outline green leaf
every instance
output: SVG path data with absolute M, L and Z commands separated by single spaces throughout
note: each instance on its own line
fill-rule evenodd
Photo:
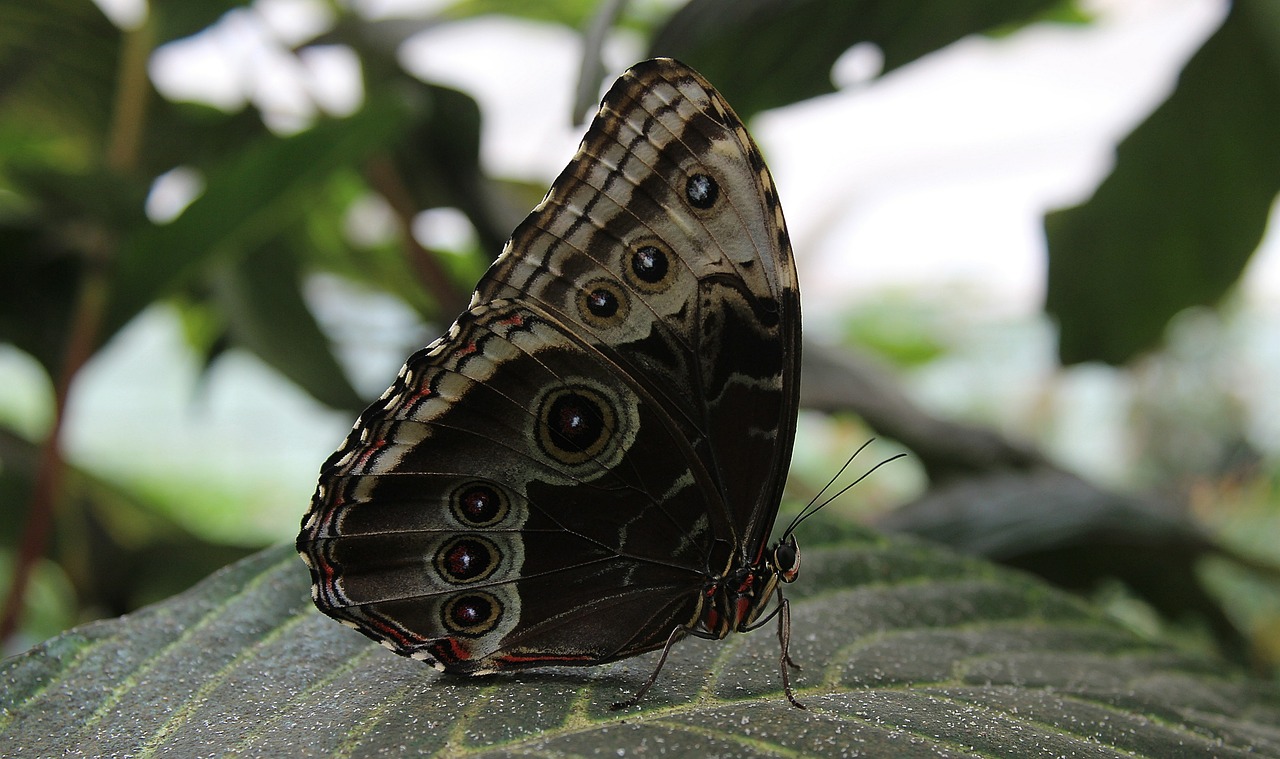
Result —
M 837 59 L 856 43 L 871 42 L 881 48 L 885 73 L 969 35 L 1025 22 L 1060 5 L 1059 0 L 916 0 L 912 2 L 884 2 L 859 0 L 693 0 L 673 15 L 651 42 L 650 55 L 675 57 L 696 68 L 715 85 L 744 119 L 757 112 L 835 91 L 830 72 Z
M 0 740 L 39 755 L 317 755 L 370 756 L 391 753 L 567 756 L 660 750 L 674 756 L 701 753 L 741 756 L 826 755 L 909 756 L 975 754 L 1005 756 L 1280 756 L 1280 693 L 1274 685 L 1246 680 L 1225 665 L 1140 639 L 1068 596 L 1028 577 L 920 545 L 865 535 L 805 552 L 803 577 L 787 590 L 793 600 L 792 655 L 806 668 L 793 678 L 808 711 L 790 708 L 779 692 L 777 639 L 771 628 L 721 641 L 685 640 L 676 646 L 650 697 L 631 710 L 611 713 L 609 703 L 634 691 L 655 666 L 655 654 L 600 667 L 471 678 L 451 677 L 394 655 L 314 611 L 308 598 L 308 573 L 289 547 L 271 549 L 221 571 L 191 591 L 125 618 L 82 626 L 0 665 Z
M 407 137 L 396 146 L 394 157 L 396 166 L 415 202 L 420 208 L 455 207 L 465 214 L 475 227 L 481 248 L 491 259 L 498 255 L 520 216 L 512 218 L 495 194 L 493 185 L 485 177 L 480 164 L 481 112 L 473 97 L 454 89 L 430 84 L 414 84 L 431 105 L 426 117 L 416 122 Z M 465 283 L 464 291 L 469 292 L 470 283 Z
M 206 173 L 216 173 L 221 165 L 233 160 L 240 152 L 275 139 L 264 125 L 259 111 L 248 107 L 231 114 L 203 104 L 173 102 L 156 95 L 150 103 L 144 149 L 139 159 L 141 172 L 149 177 L 157 176 L 178 166 L 188 166 Z
M 72 599 L 71 614 L 112 615 L 135 609 L 185 590 L 219 567 L 246 556 L 252 549 L 213 542 L 189 530 L 166 513 L 165 506 L 135 489 L 122 486 L 66 461 L 61 474 L 61 497 L 57 506 L 57 521 L 42 570 L 63 580 Z M 0 520 L 0 556 L 15 549 L 28 522 L 31 497 L 41 464 L 41 447 L 0 425 L 0 502 L 6 503 L 6 520 Z M 23 620 L 24 635 L 39 634 L 41 617 L 50 615 L 49 604 L 28 596 L 29 609 Z M 11 571 L 8 560 L 0 564 L 0 576 Z M 75 621 L 69 621 L 46 633 L 55 634 Z
M 316 187 L 336 170 L 358 166 L 362 159 L 392 142 L 407 123 L 410 112 L 401 98 L 394 96 L 369 102 L 359 113 L 347 119 L 322 122 L 309 130 L 288 138 L 267 137 L 208 173 L 205 191 L 174 222 L 161 226 L 144 226 L 122 244 L 106 331 L 108 335 L 156 298 L 169 294 L 219 254 L 253 249 L 302 217 L 307 205 L 297 200 L 317 191 Z
M 530 3 L 525 0 L 459 0 L 441 11 L 442 16 L 455 19 L 461 19 L 489 15 L 499 15 L 551 23 L 557 23 L 576 28 L 583 26 L 599 4 L 598 0 L 546 0 L 536 3 Z
M 1046 307 L 1060 324 L 1060 356 L 1064 363 L 1098 360 L 1119 364 L 1156 345 L 1172 315 L 1189 306 L 1217 303 L 1238 279 L 1262 238 L 1273 201 L 1280 190 L 1280 12 L 1271 0 L 1235 1 L 1224 24 L 1186 65 L 1174 94 L 1118 147 L 1116 168 L 1087 204 L 1050 214 L 1045 222 L 1050 252 Z

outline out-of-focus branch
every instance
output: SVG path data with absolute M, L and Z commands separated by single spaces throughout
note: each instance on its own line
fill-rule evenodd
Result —
M 1047 459 L 1029 444 L 1011 440 L 991 430 L 936 418 L 919 408 L 896 386 L 890 373 L 869 356 L 844 349 L 838 350 L 811 342 L 805 344 L 800 403 L 805 407 L 822 411 L 855 413 L 877 432 L 898 441 L 911 450 L 935 485 L 950 478 L 990 471 L 999 468 L 1027 469 L 1034 466 L 1048 466 Z

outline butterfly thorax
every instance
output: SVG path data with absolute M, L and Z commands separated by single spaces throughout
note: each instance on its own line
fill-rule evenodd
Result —
M 778 589 L 779 582 L 790 583 L 799 575 L 800 555 L 794 536 L 787 535 L 766 555 L 762 555 L 753 562 L 746 562 L 725 576 L 714 578 L 706 585 L 696 628 L 700 634 L 719 639 L 734 631 L 743 632 L 749 631 L 773 616 L 776 611 L 761 619 L 769 601 Z

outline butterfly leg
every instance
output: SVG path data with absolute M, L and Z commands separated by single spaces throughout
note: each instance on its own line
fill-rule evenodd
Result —
M 643 698 L 654 684 L 667 659 L 670 651 L 674 644 L 687 636 L 689 629 L 682 627 L 676 627 L 671 632 L 663 648 L 657 665 L 647 680 L 630 699 L 624 701 L 616 702 L 611 705 L 611 710 L 622 710 L 635 705 Z
M 798 701 L 792 692 L 788 667 L 801 668 L 791 658 L 789 654 L 789 647 L 791 631 L 789 601 L 782 595 L 780 587 L 778 593 L 779 600 L 778 629 L 778 636 L 781 650 L 780 661 L 780 668 L 785 694 L 792 705 L 801 709 L 806 709 L 805 705 Z

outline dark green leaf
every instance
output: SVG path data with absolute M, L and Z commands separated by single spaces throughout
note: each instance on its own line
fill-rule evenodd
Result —
M 249 0 L 202 0 L 195 2 L 188 0 L 149 0 L 150 11 L 154 17 L 151 23 L 155 31 L 156 44 L 161 44 L 197 33 L 216 22 L 227 12 L 237 8 L 250 6 Z
M 148 127 L 145 137 L 145 147 L 140 158 L 141 170 L 148 176 L 157 176 L 178 166 L 187 166 L 206 172 L 217 171 L 218 166 L 252 145 L 274 139 L 266 129 L 257 110 L 249 107 L 231 114 L 208 106 L 192 103 L 177 103 L 166 100 L 156 95 L 148 111 Z
M 1069 473 L 1046 467 L 1027 470 L 999 469 L 936 483 L 924 495 L 877 520 L 877 527 L 933 540 L 961 551 L 1035 573 L 1060 587 L 1090 593 L 1117 581 L 1169 621 L 1209 631 L 1223 656 L 1244 663 L 1252 654 L 1246 637 L 1199 574 L 1205 558 L 1211 556 L 1234 561 L 1236 556 L 1195 523 L 1168 496 L 1136 495 L 1107 491 Z M 1264 579 L 1280 575 L 1278 568 L 1258 574 Z M 1258 562 L 1244 562 L 1240 569 L 1257 568 Z
M 296 257 L 287 249 L 284 241 L 278 240 L 239 259 L 234 265 L 223 268 L 215 279 L 215 294 L 229 323 L 231 335 L 235 343 L 252 351 L 319 401 L 333 407 L 359 411 L 365 404 L 348 381 L 332 353 L 327 340 L 304 301 L 300 291 L 303 275 Z
M 791 708 L 779 694 L 776 638 L 771 629 L 718 641 L 691 639 L 678 644 L 649 698 L 630 711 L 614 714 L 607 705 L 637 688 L 656 663 L 653 654 L 607 666 L 479 678 L 453 678 L 389 653 L 316 612 L 309 602 L 306 571 L 290 548 L 272 549 L 220 572 L 190 592 L 124 619 L 80 627 L 0 666 L 0 739 L 38 755 L 158 753 L 275 756 L 418 754 L 501 756 L 615 755 L 649 749 L 679 755 L 1033 756 L 1280 756 L 1280 694 L 1274 686 L 1242 679 L 1223 665 L 1141 640 L 1064 595 L 1031 579 L 916 545 L 866 536 L 809 552 L 794 592 L 792 654 L 806 667 L 795 679 L 808 711 Z
M 142 208 L 146 184 L 97 168 L 77 173 L 15 159 L 9 170 L 14 184 L 22 193 L 23 208 L 6 224 L 0 223 L 0 339 L 10 340 L 39 360 L 53 378 L 61 375 L 72 315 L 80 299 L 85 275 L 93 266 L 104 267 L 120 230 L 135 226 L 143 219 Z M 93 318 L 81 312 L 81 318 Z
M 694 0 L 679 10 L 657 34 L 650 47 L 650 55 L 675 57 L 694 67 L 715 84 L 744 119 L 759 111 L 832 92 L 831 71 L 836 60 L 853 45 L 863 42 L 875 43 L 883 54 L 883 71 L 888 72 L 968 35 L 1025 22 L 1060 4 L 1059 0 L 918 0 L 914 2 L 879 2 L 875 0 Z
M 599 4 L 597 0 L 548 0 L 543 2 L 531 3 L 521 0 L 460 0 L 443 11 L 444 15 L 454 18 L 467 18 L 486 15 L 500 15 L 561 24 L 575 28 L 581 28 Z
M 90 0 L 0 0 L 0 121 L 1 131 L 18 130 L 47 139 L 70 138 L 78 144 L 72 151 L 82 162 L 91 155 L 91 149 L 100 147 L 110 124 L 120 46 L 120 33 Z M 0 153 L 0 165 L 8 157 Z
M 468 217 L 476 228 L 482 249 L 492 257 L 497 256 L 516 221 L 493 197 L 492 188 L 486 180 L 479 163 L 481 119 L 479 107 L 471 96 L 453 89 L 432 85 L 419 85 L 431 103 L 429 117 L 418 121 L 397 148 L 395 156 L 397 167 L 404 177 L 419 208 L 456 207 Z
M 24 224 L 0 227 L 0 313 L 0 341 L 10 342 L 30 354 L 40 362 L 52 378 L 57 376 L 62 363 L 70 312 L 75 299 L 82 270 L 82 260 L 61 242 L 41 228 Z
M 1280 12 L 1271 0 L 1243 0 L 1233 4 L 1227 20 L 1185 67 L 1175 93 L 1118 147 L 1116 168 L 1086 205 L 1050 214 L 1045 221 L 1051 257 L 1046 307 L 1060 324 L 1060 357 L 1065 364 L 1096 359 L 1118 364 L 1155 345 L 1172 315 L 1189 306 L 1216 303 L 1238 279 L 1263 236 L 1272 203 L 1280 189 Z

